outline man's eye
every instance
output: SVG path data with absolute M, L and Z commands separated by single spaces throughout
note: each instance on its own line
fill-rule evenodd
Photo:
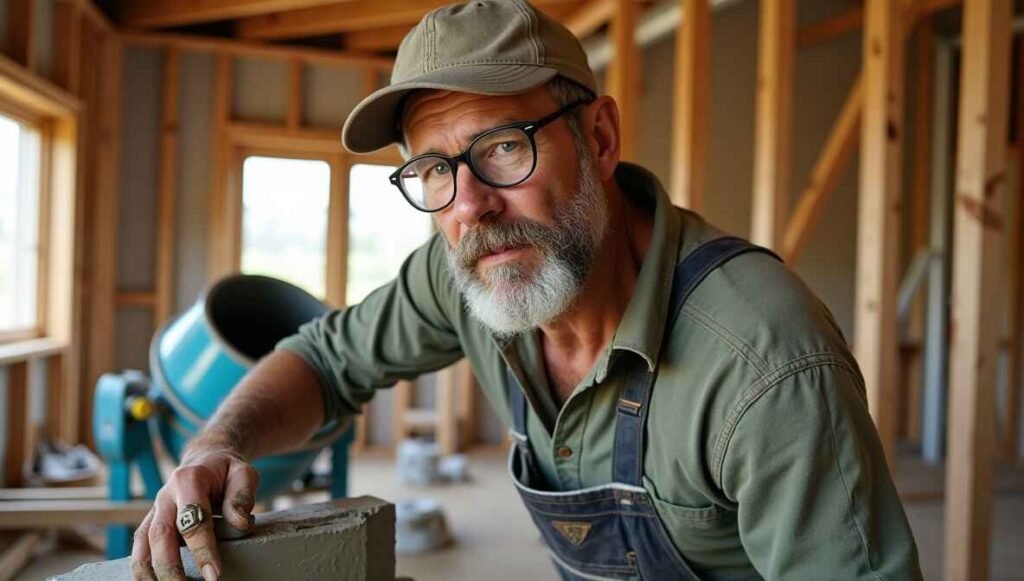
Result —
M 450 171 L 448 164 L 442 163 L 437 163 L 431 170 L 431 174 L 440 176 L 445 175 Z
M 505 153 L 509 153 L 514 151 L 521 145 L 517 142 L 511 141 L 507 141 L 499 144 L 498 148 L 501 152 Z

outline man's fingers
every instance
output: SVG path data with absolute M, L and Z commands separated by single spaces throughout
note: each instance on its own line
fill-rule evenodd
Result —
M 156 581 L 156 577 L 151 566 L 151 553 L 149 545 L 148 536 L 150 525 L 155 513 L 155 509 L 151 509 L 135 531 L 133 541 L 131 557 L 132 575 L 134 581 Z
M 175 526 L 176 508 L 174 502 L 159 494 L 154 504 L 154 513 L 148 528 L 147 535 L 152 562 L 152 568 L 159 581 L 186 581 L 180 558 L 179 547 L 179 536 Z
M 238 462 L 233 465 L 228 474 L 222 509 L 222 513 L 235 528 L 242 531 L 247 531 L 250 526 L 249 515 L 255 506 L 255 493 L 258 486 L 259 478 L 258 472 L 250 464 Z
M 213 525 L 212 513 L 207 495 L 201 494 L 194 488 L 186 486 L 179 490 L 176 502 L 179 511 L 190 504 L 201 506 L 203 513 L 203 518 L 201 523 L 181 533 L 196 565 L 203 576 L 204 581 L 216 581 L 219 577 L 220 570 L 218 557 L 216 553 L 216 542 Z

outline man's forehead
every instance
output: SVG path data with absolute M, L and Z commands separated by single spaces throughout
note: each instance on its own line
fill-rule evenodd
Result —
M 465 144 L 477 134 L 493 126 L 515 121 L 529 120 L 547 113 L 554 104 L 554 98 L 542 87 L 526 93 L 504 96 L 483 95 L 437 90 L 420 90 L 409 97 L 403 109 L 402 120 L 402 129 L 406 144 L 413 152 L 431 150 L 450 145 L 454 139 Z

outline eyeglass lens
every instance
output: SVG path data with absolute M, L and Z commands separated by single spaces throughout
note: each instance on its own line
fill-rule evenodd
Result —
M 469 164 L 474 173 L 483 181 L 493 186 L 508 186 L 517 184 L 527 178 L 534 166 L 534 149 L 527 134 L 521 128 L 507 128 L 484 134 L 473 142 L 468 152 Z M 448 204 L 454 196 L 455 190 L 452 167 L 446 158 L 439 156 L 425 156 L 407 165 L 400 174 L 400 186 L 412 203 L 425 210 L 435 210 Z

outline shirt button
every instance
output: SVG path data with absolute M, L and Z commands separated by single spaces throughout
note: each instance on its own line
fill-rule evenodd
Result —
M 571 457 L 573 454 L 573 450 L 567 446 L 562 446 L 557 449 L 558 456 L 564 459 Z

